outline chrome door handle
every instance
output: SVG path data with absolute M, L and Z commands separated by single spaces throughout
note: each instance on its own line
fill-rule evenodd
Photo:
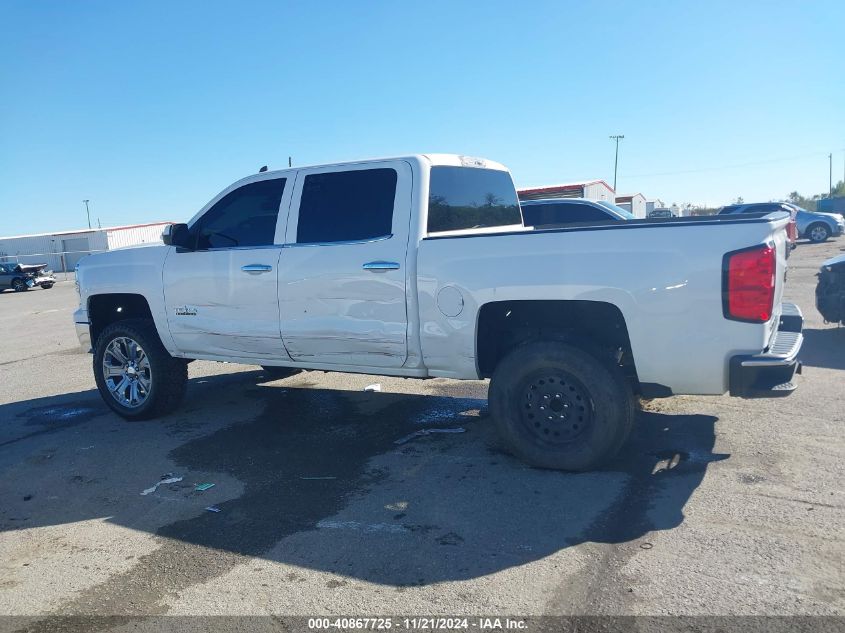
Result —
M 268 265 L 256 264 L 251 264 L 242 266 L 241 270 L 248 273 L 253 274 L 257 274 L 265 272 L 268 272 L 272 270 L 272 266 Z
M 396 262 L 382 261 L 374 261 L 363 264 L 363 269 L 374 272 L 382 272 L 390 270 L 397 270 L 400 268 L 400 264 Z

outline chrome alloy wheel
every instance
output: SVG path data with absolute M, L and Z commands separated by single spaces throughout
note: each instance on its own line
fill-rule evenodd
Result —
M 826 228 L 820 225 L 815 225 L 810 233 L 810 239 L 817 242 L 826 240 L 828 236 L 828 232 Z
M 151 369 L 149 360 L 145 352 L 136 341 L 128 337 L 118 337 L 109 342 L 103 355 L 102 368 L 104 381 L 112 397 L 122 406 L 134 409 L 144 404 L 149 396 L 151 388 Z

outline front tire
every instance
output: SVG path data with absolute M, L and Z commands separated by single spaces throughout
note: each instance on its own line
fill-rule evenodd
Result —
M 831 231 L 824 223 L 815 223 L 810 226 L 807 231 L 807 235 L 810 241 L 814 243 L 820 243 L 826 241 L 830 236 Z
M 491 380 L 489 392 L 490 411 L 500 436 L 516 456 L 535 467 L 572 471 L 585 471 L 603 464 L 615 455 L 624 443 L 632 429 L 635 412 L 634 399 L 629 384 L 619 369 L 596 355 L 570 344 L 553 341 L 544 341 L 526 344 L 509 353 L 498 365 Z
M 105 403 L 120 416 L 132 420 L 148 419 L 169 413 L 176 409 L 183 399 L 187 382 L 187 363 L 181 359 L 173 358 L 163 346 L 152 322 L 146 319 L 130 319 L 114 323 L 106 327 L 97 339 L 93 361 L 96 384 Z

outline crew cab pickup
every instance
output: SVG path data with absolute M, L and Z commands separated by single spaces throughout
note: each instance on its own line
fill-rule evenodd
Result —
M 94 378 L 105 402 L 125 419 L 147 418 L 173 411 L 184 395 L 189 360 L 202 359 L 273 367 L 281 375 L 301 370 L 327 370 L 420 378 L 489 379 L 489 409 L 498 431 L 515 454 L 537 467 L 584 471 L 608 459 L 621 448 L 633 425 L 635 397 L 730 393 L 742 397 L 786 395 L 793 390 L 803 319 L 797 307 L 781 302 L 786 264 L 786 213 L 576 224 L 550 229 L 525 228 L 510 173 L 496 162 L 456 155 L 418 155 L 259 173 L 240 180 L 219 193 L 186 224 L 170 225 L 163 236 L 164 244 L 90 255 L 76 269 L 81 304 L 74 317 L 82 346 L 93 349 Z

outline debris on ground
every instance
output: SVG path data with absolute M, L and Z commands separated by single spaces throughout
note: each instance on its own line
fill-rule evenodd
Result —
M 452 434 L 457 433 L 464 433 L 466 430 L 462 427 L 456 427 L 452 428 L 439 428 L 421 429 L 399 439 L 393 442 L 395 444 L 400 445 L 408 442 L 416 438 L 431 434 L 440 433 Z
M 213 483 L 200 483 L 202 484 L 197 484 L 195 487 L 195 491 L 205 491 L 215 486 L 215 484 Z
M 183 476 L 176 476 L 172 473 L 168 473 L 163 475 L 161 480 L 155 484 L 151 487 L 146 489 L 140 493 L 143 496 L 155 493 L 159 486 L 179 482 L 183 480 Z
M 338 478 L 334 476 L 311 476 L 309 477 L 300 477 L 301 480 L 334 480 Z
M 365 392 L 380 392 L 381 390 L 381 385 L 380 383 L 376 383 L 366 386 L 364 389 Z
M 220 513 L 221 511 L 220 507 L 214 506 L 209 506 L 204 509 L 207 511 L 215 513 Z

